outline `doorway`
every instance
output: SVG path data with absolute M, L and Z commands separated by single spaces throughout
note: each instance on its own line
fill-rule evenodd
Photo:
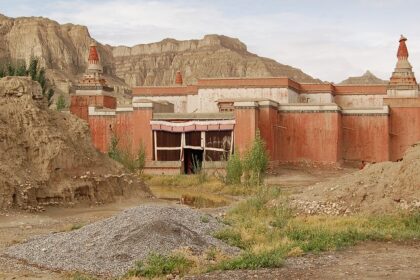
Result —
M 203 160 L 203 150 L 195 149 L 184 149 L 184 174 L 195 174 L 201 171 Z

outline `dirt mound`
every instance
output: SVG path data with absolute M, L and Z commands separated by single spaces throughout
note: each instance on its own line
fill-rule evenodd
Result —
M 216 247 L 228 253 L 236 253 L 238 249 L 230 247 L 209 234 L 222 227 L 214 217 L 206 216 L 205 220 L 198 211 L 187 208 L 160 206 L 142 206 L 127 210 L 118 215 L 102 221 L 91 224 L 74 231 L 63 233 L 55 233 L 37 237 L 25 243 L 9 247 L 5 253 L 10 257 L 22 259 L 32 264 L 52 269 L 69 270 L 77 270 L 105 276 L 117 276 L 125 273 L 138 260 L 144 259 L 151 253 L 167 254 L 178 248 L 188 247 L 195 253 L 199 254 L 211 247 Z
M 411 211 L 420 209 L 420 144 L 415 144 L 406 153 L 402 161 L 398 162 L 386 162 L 368 165 L 362 170 L 342 177 L 326 183 L 320 183 L 311 187 L 304 192 L 294 196 L 291 203 L 299 209 L 308 214 L 314 214 L 319 213 L 336 215 L 353 213 L 357 212 L 364 213 L 391 213 L 401 211 Z
M 142 183 L 132 176 L 123 174 L 123 167 L 96 151 L 91 142 L 89 130 L 87 124 L 74 116 L 47 109 L 47 104 L 41 93 L 39 84 L 26 77 L 6 77 L 0 80 L 0 209 L 13 207 L 32 208 L 44 204 L 71 203 L 82 200 L 97 202 L 106 202 L 113 201 L 116 196 L 134 194 L 149 196 L 150 192 Z

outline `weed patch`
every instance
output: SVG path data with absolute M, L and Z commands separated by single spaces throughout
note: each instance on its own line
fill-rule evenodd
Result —
M 244 249 L 242 255 L 220 262 L 214 269 L 252 269 L 264 267 L 279 267 L 285 257 L 311 252 L 319 252 L 338 249 L 353 245 L 359 242 L 369 240 L 381 241 L 390 240 L 407 240 L 420 238 L 420 212 L 408 214 L 373 216 L 295 216 L 289 208 L 286 197 L 276 188 L 261 187 L 258 191 L 257 195 L 239 204 L 227 214 L 225 221 L 231 226 L 213 235 L 231 245 Z
M 192 267 L 193 263 L 183 256 L 175 254 L 167 256 L 160 254 L 152 254 L 148 256 L 145 262 L 140 261 L 136 263 L 134 268 L 127 272 L 126 277 L 141 276 L 149 278 L 157 277 L 169 274 L 184 275 Z

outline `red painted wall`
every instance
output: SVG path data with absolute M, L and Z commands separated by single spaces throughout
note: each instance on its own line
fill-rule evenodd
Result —
M 275 160 L 276 148 L 275 142 L 275 138 L 277 126 L 277 108 L 272 106 L 265 106 L 259 108 L 258 113 L 258 129 L 259 127 L 261 137 L 264 139 L 271 160 Z
M 115 127 L 115 116 L 89 116 L 89 125 L 91 133 L 92 141 L 95 147 L 100 151 L 104 153 L 108 151 L 109 146 L 113 131 Z
M 248 149 L 255 137 L 258 126 L 258 108 L 244 108 L 240 107 L 235 109 L 235 120 L 236 122 L 234 130 L 234 145 L 235 151 L 241 154 Z
M 343 146 L 343 159 L 346 160 L 356 161 L 379 162 L 389 160 L 390 145 L 389 144 L 389 129 L 388 116 L 386 115 L 381 116 L 369 115 L 344 115 L 342 118 Z
M 116 108 L 117 104 L 116 98 L 111 96 L 96 95 L 92 96 L 73 95 L 71 97 L 70 112 L 87 121 L 89 117 L 88 114 L 88 107 L 90 106 L 114 109 Z
M 420 141 L 420 107 L 410 108 L 395 107 L 391 107 L 390 122 L 391 155 L 390 158 L 393 162 L 394 161 L 402 158 L 404 154 L 408 147 L 417 142 Z
M 132 141 L 133 137 L 133 116 L 132 112 L 128 111 L 130 112 L 118 112 L 116 115 L 115 129 L 114 130 L 115 135 L 118 139 L 119 143 L 119 147 L 123 149 L 124 150 L 130 150 L 134 152 Z
M 278 125 L 282 127 L 278 129 L 278 132 L 276 136 L 278 149 L 276 157 L 279 161 L 288 162 L 297 162 L 305 160 L 322 163 L 335 163 L 341 161 L 341 115 L 337 112 L 279 112 L 278 117 Z
M 136 153 L 142 143 L 146 150 L 146 156 L 147 160 L 153 160 L 153 134 L 150 123 L 151 118 L 152 120 L 153 112 L 152 108 L 143 108 L 139 109 L 135 109 L 132 114 L 132 121 L 133 125 L 132 130 L 132 138 L 133 148 Z

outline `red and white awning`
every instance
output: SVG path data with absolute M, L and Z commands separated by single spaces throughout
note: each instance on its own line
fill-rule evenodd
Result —
M 157 131 L 180 132 L 203 131 L 213 131 L 234 130 L 235 120 L 222 120 L 200 121 L 177 122 L 159 121 L 155 120 L 151 120 L 150 123 L 153 131 Z

